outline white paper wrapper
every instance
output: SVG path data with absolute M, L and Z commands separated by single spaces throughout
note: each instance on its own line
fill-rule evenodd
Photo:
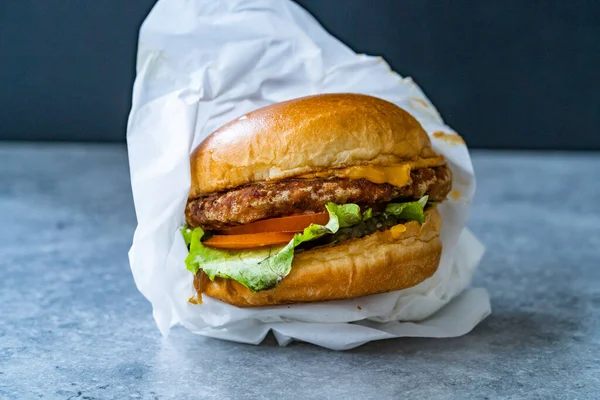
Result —
M 165 335 L 173 324 L 179 323 L 198 334 L 257 345 L 271 329 L 281 346 L 298 339 L 333 349 L 348 349 L 373 340 L 408 336 L 447 337 L 465 334 L 490 313 L 489 297 L 484 289 L 466 289 L 484 248 L 464 226 L 475 187 L 474 173 L 466 146 L 436 137 L 433 132 L 454 133 L 444 123 L 433 106 L 414 82 L 393 72 L 381 58 L 358 55 L 329 34 L 303 9 L 288 0 L 160 0 L 141 27 L 136 78 L 127 136 L 132 186 L 138 223 L 129 257 L 134 278 L 139 290 L 151 301 L 156 324 Z M 444 223 L 442 232 L 443 252 L 439 269 L 433 277 L 415 287 L 400 291 L 354 299 L 321 303 L 245 309 L 237 308 L 205 296 L 203 305 L 190 304 L 188 300 L 194 293 L 191 274 L 183 264 L 188 251 L 178 230 L 184 223 L 184 209 L 190 184 L 189 155 L 192 149 L 218 127 L 252 110 L 273 103 L 307 95 L 333 92 L 348 92 L 370 94 L 395 103 L 415 116 L 431 136 L 434 148 L 446 157 L 454 173 L 453 196 L 439 207 Z

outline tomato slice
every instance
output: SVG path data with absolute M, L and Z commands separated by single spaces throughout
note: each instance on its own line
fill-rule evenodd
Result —
M 235 235 L 250 234 L 272 232 L 279 232 L 292 233 L 301 232 L 312 223 L 322 225 L 328 224 L 329 218 L 329 213 L 323 212 L 324 213 L 296 215 L 278 218 L 267 219 L 247 224 L 224 229 L 219 232 L 225 235 Z
M 263 233 L 231 235 L 215 235 L 202 242 L 205 246 L 223 249 L 247 249 L 263 247 L 274 245 L 286 244 L 290 242 L 294 236 L 294 233 L 280 232 L 263 232 Z

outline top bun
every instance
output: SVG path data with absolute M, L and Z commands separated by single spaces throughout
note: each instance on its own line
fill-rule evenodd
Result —
M 364 164 L 385 165 L 436 157 L 431 147 L 430 139 L 418 121 L 405 111 L 392 103 L 375 97 L 357 94 L 325 94 L 300 98 L 267 106 L 242 116 L 220 128 L 205 139 L 191 155 L 191 183 L 190 198 L 196 198 L 251 183 L 278 180 L 334 168 L 343 168 Z

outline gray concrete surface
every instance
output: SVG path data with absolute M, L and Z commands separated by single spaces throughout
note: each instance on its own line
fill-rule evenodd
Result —
M 298 342 L 282 349 L 271 339 L 256 347 L 194 336 L 183 329 L 174 329 L 168 339 L 161 337 L 152 320 L 150 305 L 136 290 L 128 265 L 127 254 L 135 224 L 124 146 L 0 144 L 0 399 L 179 399 L 334 398 L 487 399 L 510 398 L 569 399 L 600 398 L 600 154 L 560 154 L 476 152 L 474 157 L 479 183 L 470 226 L 489 248 L 475 277 L 475 285 L 486 287 L 491 294 L 493 313 L 470 334 L 456 339 L 405 339 L 374 342 L 347 352 L 334 352 Z

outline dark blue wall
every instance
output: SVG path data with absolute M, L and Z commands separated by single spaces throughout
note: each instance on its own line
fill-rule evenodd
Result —
M 461 133 L 472 146 L 514 148 L 559 148 L 600 149 L 600 1 L 435 1 L 383 0 L 371 1 L 351 0 L 341 1 L 297 0 L 317 17 L 328 30 L 359 52 L 382 55 L 399 74 L 412 76 L 439 109 L 446 121 Z
M 125 128 L 135 70 L 135 54 L 139 27 L 155 0 L 0 0 L 0 139 L 43 140 L 120 141 L 125 139 Z
M 412 76 L 438 107 L 447 121 L 461 133 L 473 147 L 584 149 L 600 149 L 600 2 L 583 0 L 550 2 L 493 1 L 323 0 L 298 0 L 330 31 L 357 51 L 384 56 L 399 73 Z M 126 1 L 122 0 L 0 0 L 0 139 L 123 141 L 134 73 L 135 47 L 139 25 L 155 1 L 151 0 Z

